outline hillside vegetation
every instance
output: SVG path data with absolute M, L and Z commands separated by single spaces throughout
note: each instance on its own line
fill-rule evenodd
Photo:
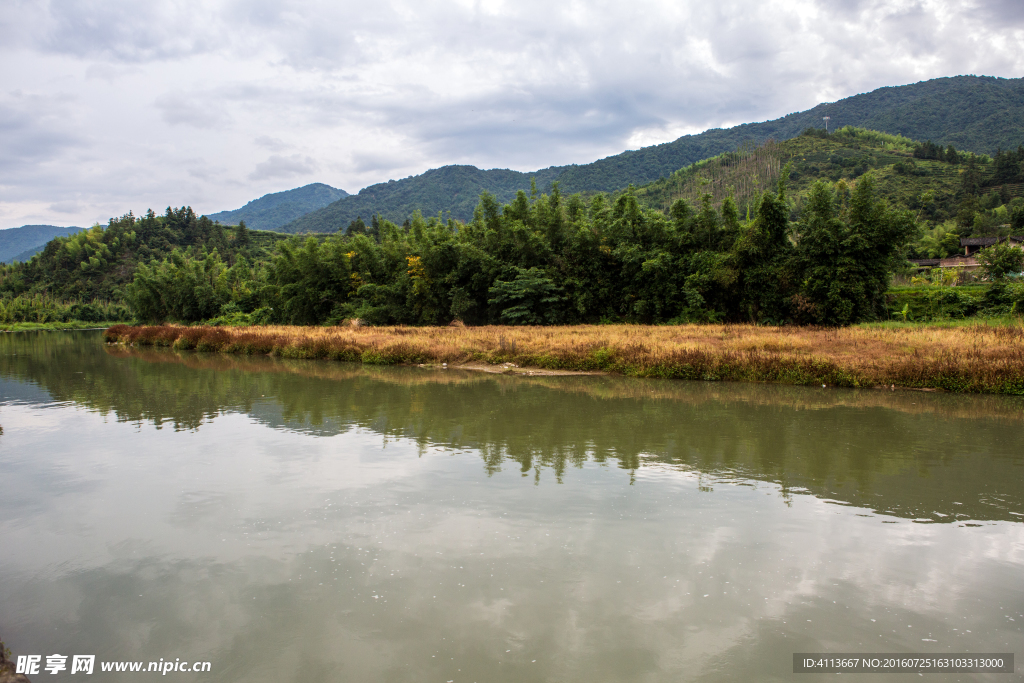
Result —
M 932 79 L 910 85 L 882 88 L 772 120 L 684 136 L 672 142 L 614 155 L 589 164 L 553 167 L 530 173 L 502 170 L 483 171 L 471 166 L 447 166 L 405 179 L 374 185 L 286 224 L 280 230 L 291 233 L 330 232 L 345 228 L 359 217 L 368 224 L 374 215 L 402 225 L 417 208 L 426 216 L 441 215 L 463 221 L 471 220 L 476 198 L 483 190 L 492 193 L 501 203 L 511 201 L 518 190 L 529 191 L 531 177 L 543 189 L 558 181 L 563 194 L 613 192 L 631 185 L 648 184 L 696 162 L 749 146 L 758 146 L 768 140 L 784 141 L 798 136 L 809 127 L 822 127 L 822 116 L 829 115 L 831 128 L 859 127 L 993 156 L 1000 149 L 1015 149 L 1024 142 L 1024 80 L 972 76 Z
M 66 237 L 58 237 L 47 243 L 41 252 L 27 262 L 4 266 L 0 270 L 0 322 L 65 322 L 69 320 L 115 320 L 109 316 L 119 309 L 122 320 L 128 312 L 125 308 L 111 309 L 110 303 L 125 303 L 125 287 L 132 282 L 139 267 L 151 261 L 167 258 L 188 259 L 202 264 L 212 253 L 216 259 L 227 259 L 230 263 L 267 260 L 278 242 L 287 238 L 279 233 L 249 230 L 243 225 L 228 230 L 205 217 L 198 217 L 189 207 L 169 208 L 162 217 L 150 211 L 140 219 L 131 213 L 110 220 L 107 226 L 97 225 Z
M 1024 234 L 1024 145 L 986 155 L 962 151 L 947 143 L 846 126 L 829 133 L 811 126 L 790 139 L 743 143 L 721 154 L 686 165 L 646 184 L 608 192 L 565 192 L 563 168 L 546 169 L 535 179 L 517 172 L 450 167 L 369 188 L 302 218 L 322 231 L 307 238 L 249 230 L 244 222 L 230 229 L 185 207 L 138 218 L 130 213 L 70 237 L 56 239 L 29 262 L 0 269 L 0 296 L 8 318 L 45 310 L 73 311 L 75 303 L 128 304 L 137 319 L 150 322 L 215 322 L 231 324 L 332 324 L 357 319 L 370 324 L 521 324 L 739 322 L 841 326 L 861 321 L 931 319 L 974 314 L 1007 315 L 1024 310 L 1024 285 L 1007 281 L 1022 269 L 1020 250 L 998 245 L 981 253 L 990 277 L 1008 280 L 974 295 L 947 291 L 891 293 L 892 273 L 914 274 L 906 258 L 940 258 L 961 252 L 960 238 Z M 365 208 L 384 200 L 396 202 L 402 223 L 378 214 L 354 217 L 341 231 L 329 229 L 337 208 L 348 201 Z M 991 79 L 942 79 L 941 87 L 1006 89 L 1015 82 Z M 871 94 L 891 105 L 910 91 L 889 89 Z M 430 209 L 451 200 L 468 219 Z M 926 94 L 937 84 L 913 86 Z
M 185 207 L 137 219 L 131 213 L 69 238 L 56 239 L 30 263 L 6 267 L 0 278 L 0 293 L 24 301 L 6 310 L 24 311 L 26 297 L 126 302 L 140 321 L 329 324 L 355 318 L 371 324 L 439 325 L 456 318 L 471 324 L 516 324 L 737 322 L 837 325 L 892 317 L 894 299 L 888 292 L 891 273 L 906 269 L 905 257 L 941 251 L 959 252 L 959 236 L 1011 230 L 1024 220 L 1024 198 L 1013 196 L 1023 183 L 1024 148 L 987 157 L 885 134 L 848 127 L 829 135 L 813 129 L 790 141 L 753 146 L 687 167 L 665 179 L 614 195 L 564 196 L 555 183 L 550 194 L 521 191 L 505 206 L 485 191 L 467 223 L 414 214 L 406 227 L 381 219 L 338 234 L 303 237 L 220 226 Z M 935 317 L 954 310 L 1003 314 L 1024 308 L 1024 287 L 1015 284 L 985 291 L 969 302 L 958 294 L 904 302 Z
M 912 211 L 921 231 L 906 251 L 909 257 L 938 258 L 960 253 L 959 237 L 1003 236 L 1024 230 L 1024 148 L 991 156 L 958 152 L 951 144 L 944 149 L 928 141 L 921 143 L 899 136 L 848 127 L 827 135 L 818 129 L 809 129 L 802 135 L 783 142 L 769 141 L 695 163 L 653 183 L 632 190 L 641 205 L 666 212 L 679 198 L 695 204 L 707 193 L 712 204 L 719 207 L 730 196 L 744 215 L 764 190 L 776 184 L 785 169 L 794 220 L 798 219 L 815 182 L 824 179 L 850 189 L 870 170 L 879 195 L 892 206 Z
M 547 169 L 530 174 L 505 169 L 481 170 L 473 166 L 450 165 L 397 181 L 393 180 L 364 188 L 357 194 L 313 212 L 283 227 L 281 231 L 296 233 L 327 233 L 346 229 L 358 219 L 367 225 L 376 217 L 400 224 L 409 220 L 415 211 L 428 216 L 442 215 L 442 221 L 451 218 L 462 221 L 470 220 L 482 192 L 490 193 L 502 204 L 513 200 L 519 190 L 530 190 L 532 180 L 546 188 L 558 177 L 559 168 Z
M 265 195 L 236 210 L 224 211 L 208 215 L 211 220 L 233 226 L 243 221 L 253 230 L 277 230 L 286 224 L 300 217 L 347 196 L 347 192 L 322 183 L 314 183 L 299 188 Z
M 265 267 L 232 266 L 213 254 L 204 258 L 182 254 L 139 268 L 125 295 L 140 320 L 195 322 L 219 311 L 225 322 L 322 324 L 357 318 L 372 324 L 445 324 L 455 318 L 474 324 L 640 323 L 738 321 L 766 324 L 801 323 L 840 325 L 887 316 L 886 295 L 891 269 L 900 264 L 903 246 L 916 230 L 911 213 L 888 208 L 877 198 L 872 181 L 863 177 L 853 189 L 818 183 L 810 194 L 800 224 L 794 224 L 784 185 L 763 193 L 744 221 L 730 198 L 717 209 L 706 196 L 697 207 L 679 198 L 667 213 L 643 208 L 629 192 L 610 202 L 600 194 L 587 204 L 578 194 L 566 199 L 555 188 L 550 195 L 520 193 L 505 207 L 485 193 L 469 223 L 414 217 L 408 230 L 384 220 L 372 233 L 283 242 Z
M 64 237 L 83 230 L 80 226 L 63 227 L 48 225 L 27 225 L 15 228 L 0 230 L 0 263 L 11 263 L 17 261 L 27 261 L 48 242 L 56 237 Z

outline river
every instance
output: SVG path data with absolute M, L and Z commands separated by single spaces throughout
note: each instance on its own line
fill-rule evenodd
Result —
M 209 672 L 166 674 L 173 681 L 526 682 L 826 680 L 827 674 L 793 674 L 793 652 L 1024 653 L 1024 403 L 1020 398 L 590 377 L 514 377 L 429 368 L 381 367 L 108 347 L 92 332 L 0 334 L 0 636 L 16 655 L 96 655 L 95 681 L 151 679 L 156 674 L 104 673 L 100 662 L 210 662 Z M 935 674 L 930 680 L 1009 680 L 1007 674 Z M 871 681 L 907 680 L 904 674 L 877 674 Z M 63 680 L 43 671 L 31 680 Z

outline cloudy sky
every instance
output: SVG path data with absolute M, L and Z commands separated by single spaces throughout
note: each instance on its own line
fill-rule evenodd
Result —
M 0 229 L 30 223 L 87 225 L 121 213 L 188 203 L 203 213 L 235 208 L 263 194 L 321 181 L 354 193 L 367 185 L 453 163 L 524 170 L 587 161 L 713 127 L 770 119 L 853 94 L 935 77 L 968 74 L 1014 77 L 1024 76 L 1024 3 L 1019 0 L 700 0 L 609 2 L 601 0 L 363 0 L 3 0 L 0 9 Z

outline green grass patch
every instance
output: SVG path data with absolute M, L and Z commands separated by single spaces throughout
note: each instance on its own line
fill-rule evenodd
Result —
M 82 321 L 73 321 L 63 322 L 49 322 L 45 323 L 25 322 L 10 323 L 0 324 L 0 331 L 10 332 L 38 330 L 50 330 L 54 331 L 69 330 L 96 329 L 104 329 L 113 325 L 124 324 L 128 324 L 121 321 L 106 321 L 102 322 Z

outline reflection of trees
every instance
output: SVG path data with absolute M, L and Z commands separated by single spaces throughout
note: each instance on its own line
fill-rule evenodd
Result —
M 1020 467 L 1024 458 L 1016 452 L 1024 416 L 1020 399 L 874 391 L 825 391 L 775 386 L 681 382 L 600 377 L 519 377 L 415 368 L 377 368 L 318 361 L 288 361 L 100 346 L 98 333 L 6 335 L 0 339 L 0 374 L 37 383 L 59 400 L 71 401 L 127 421 L 149 421 L 193 429 L 222 412 L 243 412 L 271 426 L 329 435 L 355 427 L 416 441 L 422 449 L 435 445 L 477 450 L 490 474 L 514 463 L 524 475 L 549 469 L 560 482 L 569 468 L 591 462 L 613 464 L 631 471 L 653 464 L 699 474 L 703 481 L 775 482 L 787 490 L 803 487 L 820 496 L 903 516 L 946 521 L 959 518 L 1020 520 L 1010 512 L 1024 512 Z

